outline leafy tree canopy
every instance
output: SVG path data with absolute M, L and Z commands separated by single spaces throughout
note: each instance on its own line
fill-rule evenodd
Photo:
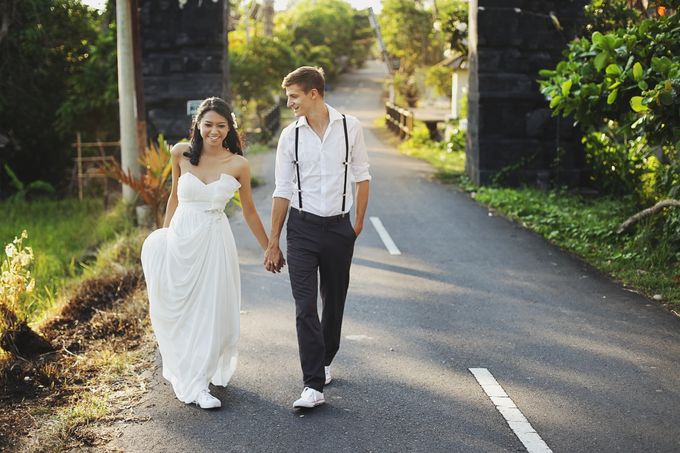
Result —
M 3 8 L 8 13 L 1 19 L 8 22 L 8 32 L 0 42 L 0 134 L 7 139 L 0 155 L 1 163 L 9 163 L 22 182 L 42 179 L 59 185 L 64 182 L 65 168 L 71 165 L 70 144 L 73 138 L 57 133 L 57 112 L 69 95 L 69 79 L 87 59 L 89 44 L 95 41 L 97 32 L 93 25 L 97 18 L 97 13 L 75 0 L 4 0 Z M 7 188 L 7 180 L 0 176 L 0 190 Z M 95 97 L 101 94 L 96 92 L 88 95 Z

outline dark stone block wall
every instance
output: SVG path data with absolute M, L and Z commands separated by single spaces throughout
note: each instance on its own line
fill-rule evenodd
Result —
M 188 135 L 192 120 L 186 113 L 186 102 L 213 96 L 222 96 L 223 76 L 222 72 L 223 38 L 223 0 L 187 0 L 182 9 L 178 0 L 140 0 L 140 29 L 143 65 L 143 79 L 145 104 L 149 137 L 153 138 L 162 132 L 171 144 Z
M 469 177 L 478 184 L 489 184 L 499 172 L 504 175 L 501 182 L 511 184 L 526 183 L 544 186 L 550 181 L 577 185 L 581 183 L 585 175 L 584 155 L 578 135 L 571 125 L 572 121 L 553 118 L 547 102 L 540 92 L 536 80 L 540 69 L 553 67 L 561 58 L 567 43 L 574 37 L 582 22 L 585 0 L 472 0 L 470 4 L 470 83 L 468 99 L 468 135 L 466 169 Z M 563 30 L 557 30 L 550 17 L 550 11 L 558 18 Z

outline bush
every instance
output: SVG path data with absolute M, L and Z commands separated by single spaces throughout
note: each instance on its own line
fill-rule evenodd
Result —
M 542 93 L 548 98 L 555 115 L 572 116 L 582 129 L 588 157 L 598 181 L 611 191 L 622 184 L 644 202 L 676 194 L 680 181 L 680 65 L 680 15 L 647 19 L 626 29 L 620 28 L 606 33 L 594 32 L 590 38 L 580 38 L 570 42 L 564 58 L 554 70 L 542 70 L 540 84 Z
M 32 276 L 29 268 L 33 260 L 33 252 L 31 248 L 23 245 L 23 241 L 29 237 L 25 230 L 17 237 L 4 247 L 4 256 L 0 264 L 0 334 L 6 329 L 12 328 L 17 319 L 22 319 L 18 314 L 25 299 L 35 289 L 35 280 Z
M 444 66 L 436 65 L 429 68 L 426 73 L 426 83 L 434 89 L 435 93 L 441 96 L 446 96 L 450 98 L 452 94 L 452 79 L 453 71 L 451 68 Z

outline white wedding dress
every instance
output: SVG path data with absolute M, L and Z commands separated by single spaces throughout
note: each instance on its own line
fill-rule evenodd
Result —
M 169 227 L 156 230 L 147 237 L 142 248 L 141 259 L 147 286 L 152 324 L 162 358 L 163 375 L 172 385 L 178 400 L 187 403 L 193 403 L 201 391 L 208 388 L 209 383 L 222 386 L 227 385 L 236 368 L 241 293 L 237 251 L 229 222 L 223 210 L 241 184 L 232 176 L 223 173 L 217 181 L 206 184 L 193 174 L 186 171 L 178 180 L 178 205 Z

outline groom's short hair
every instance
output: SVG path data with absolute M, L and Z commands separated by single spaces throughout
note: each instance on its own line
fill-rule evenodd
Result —
M 316 89 L 322 97 L 324 95 L 325 79 L 323 69 L 319 67 L 301 66 L 284 77 L 282 84 L 283 89 L 296 84 L 300 86 L 306 94 L 312 89 Z

